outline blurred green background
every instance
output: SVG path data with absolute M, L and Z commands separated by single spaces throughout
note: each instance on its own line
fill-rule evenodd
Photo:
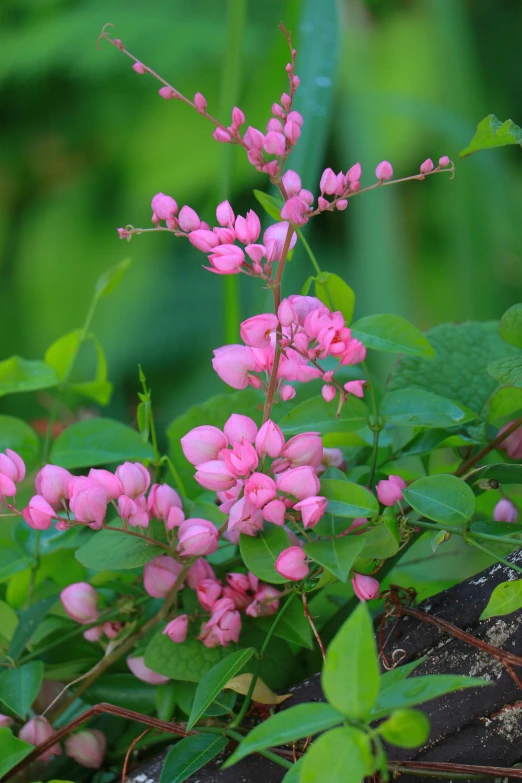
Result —
M 141 363 L 152 387 L 160 430 L 188 405 L 224 388 L 210 369 L 211 350 L 226 341 L 224 309 L 233 332 L 236 306 L 242 318 L 263 309 L 265 295 L 254 281 L 241 278 L 237 292 L 224 293 L 224 279 L 202 270 L 202 255 L 184 242 L 164 234 L 136 237 L 129 246 L 117 238 L 118 225 L 150 226 L 150 198 L 160 190 L 191 206 L 212 223 L 216 203 L 227 194 L 237 214 L 255 206 L 252 188 L 267 189 L 267 181 L 247 164 L 243 151 L 213 142 L 208 122 L 180 102 L 160 100 L 152 78 L 134 74 L 127 59 L 106 42 L 97 50 L 95 40 L 104 23 L 111 22 L 128 48 L 190 97 L 199 90 L 208 98 L 209 110 L 227 123 L 235 91 L 249 123 L 264 129 L 272 104 L 286 87 L 287 49 L 277 26 L 281 19 L 293 31 L 302 83 L 297 104 L 307 124 L 290 166 L 300 171 L 305 186 L 315 191 L 323 166 L 345 170 L 359 159 L 367 185 L 374 181 L 374 166 L 383 158 L 391 160 L 398 176 L 416 173 L 423 159 L 448 154 L 458 165 L 453 182 L 445 175 L 382 190 L 353 200 L 346 212 L 315 219 L 307 234 L 323 268 L 343 275 L 357 292 L 356 316 L 381 311 L 402 314 L 424 329 L 444 320 L 495 319 L 522 295 L 522 239 L 519 222 L 522 204 L 522 156 L 517 148 L 488 152 L 460 161 L 457 153 L 468 143 L 479 120 L 491 112 L 519 123 L 522 118 L 519 56 L 522 4 L 515 0 L 239 0 L 4 0 L 0 3 L 0 84 L 2 113 L 0 159 L 0 360 L 17 353 L 28 358 L 40 358 L 53 339 L 82 324 L 95 281 L 103 270 L 130 255 L 134 262 L 115 294 L 100 304 L 93 326 L 106 350 L 115 393 L 107 415 L 132 422 L 138 387 L 137 363 Z M 31 394 L 2 398 L 0 412 L 45 417 L 49 399 Z M 285 279 L 285 293 L 297 292 L 313 268 L 298 247 Z

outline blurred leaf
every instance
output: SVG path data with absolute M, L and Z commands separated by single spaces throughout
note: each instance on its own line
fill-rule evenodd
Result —
M 146 400 L 139 403 L 137 409 L 137 422 L 140 433 L 144 442 L 147 443 L 149 439 L 150 430 L 150 426 L 151 404 L 150 400 Z
M 92 535 L 87 542 L 77 550 L 76 557 L 82 565 L 95 571 L 114 570 L 122 570 L 140 567 L 154 558 L 165 553 L 162 548 L 148 544 L 144 540 L 115 531 L 101 530 Z
M 404 499 L 419 513 L 431 520 L 444 524 L 462 524 L 467 522 L 472 516 L 475 510 L 475 497 L 470 487 L 461 479 L 452 475 L 439 474 L 424 477 L 415 481 L 403 490 Z
M 69 469 L 95 466 L 124 461 L 142 461 L 154 458 L 153 449 L 149 444 L 145 444 L 137 431 L 119 422 L 110 419 L 100 418 L 91 418 L 74 423 L 58 436 L 53 445 L 51 453 L 51 459 L 53 463 Z
M 20 572 L 35 565 L 34 559 L 28 556 L 18 547 L 8 540 L 0 540 L 0 581 L 4 580 L 13 574 Z
M 285 611 L 278 622 L 274 631 L 274 635 L 293 644 L 313 649 L 313 642 L 312 631 L 309 623 L 304 614 L 304 609 L 301 602 L 292 601 L 291 605 Z M 256 618 L 256 626 L 260 628 L 266 633 L 270 630 L 274 620 L 273 615 Z
M 328 433 L 339 433 L 361 429 L 366 424 L 369 414 L 367 407 L 360 399 L 350 395 L 343 405 L 340 415 L 336 417 L 337 409 L 335 402 L 327 403 L 322 396 L 309 398 L 299 404 L 280 419 L 279 425 L 286 434 L 292 435 L 309 431 L 319 431 L 323 434 Z
M 187 725 L 187 730 L 190 730 L 202 716 L 206 709 L 215 699 L 220 692 L 226 685 L 243 667 L 251 658 L 255 651 L 253 648 L 247 648 L 230 654 L 221 661 L 215 664 L 210 671 L 208 671 L 199 684 L 195 695 L 191 713 Z
M 0 362 L 0 397 L 9 394 L 33 391 L 52 387 L 58 385 L 59 379 L 54 369 L 41 360 L 27 360 L 17 356 L 12 357 Z
M 57 594 L 45 598 L 39 601 L 20 613 L 18 626 L 13 636 L 8 652 L 9 657 L 16 661 L 23 651 L 38 626 L 59 599 L 59 595 Z
M 18 624 L 18 618 L 13 608 L 3 600 L 0 600 L 0 636 L 7 641 L 11 640 Z
M 519 303 L 512 306 L 504 313 L 500 322 L 500 335 L 505 341 L 519 348 L 522 348 L 522 304 Z
M 291 768 L 287 771 L 283 779 L 282 783 L 300 783 L 300 777 L 302 770 L 304 757 L 302 757 L 297 760 L 297 762 L 293 763 Z
M 173 685 L 175 690 L 176 704 L 187 716 L 191 713 L 194 699 L 197 688 L 197 683 L 188 681 L 173 681 Z M 205 711 L 205 716 L 210 716 L 214 717 L 224 715 L 230 712 L 234 708 L 237 698 L 237 694 L 232 691 L 221 691 L 214 701 Z
M 28 465 L 30 465 L 35 462 L 39 454 L 40 446 L 37 434 L 29 425 L 20 419 L 9 416 L 0 415 L 0 451 L 4 451 L 9 448 L 17 452 Z
M 277 585 L 289 581 L 275 570 L 274 565 L 280 553 L 291 544 L 284 529 L 270 523 L 254 537 L 241 533 L 239 543 L 241 556 L 246 567 L 262 580 Z
M 198 640 L 194 638 L 188 639 L 183 643 L 175 644 L 165 635 L 159 632 L 150 641 L 145 652 L 145 665 L 154 671 L 177 680 L 186 680 L 199 683 L 212 667 L 230 653 L 230 647 L 226 649 L 221 647 L 213 648 L 207 648 Z
M 29 709 L 39 692 L 43 678 L 44 666 L 41 661 L 33 661 L 22 666 L 8 669 L 0 673 L 0 701 L 22 719 L 26 719 Z
M 280 212 L 284 204 L 282 200 L 254 188 L 253 193 L 255 197 L 269 216 L 277 221 L 281 221 Z
M 518 389 L 513 387 L 501 387 L 494 393 L 489 402 L 488 422 L 500 426 L 511 421 L 522 413 L 522 389 Z
M 67 375 L 77 355 L 81 342 L 81 337 L 83 333 L 81 329 L 77 329 L 64 335 L 56 340 L 47 350 L 44 357 L 46 363 L 55 369 L 61 382 Z
M 463 408 L 451 400 L 428 391 L 416 388 L 407 388 L 388 392 L 382 400 L 380 411 L 390 425 L 399 426 L 447 428 L 468 422 L 477 418 L 474 412 Z
M 165 721 L 171 721 L 173 718 L 176 706 L 176 684 L 173 680 L 155 688 L 156 700 L 156 713 L 159 719 Z M 141 700 L 140 702 L 140 710 L 141 708 Z
M 170 749 L 164 762 L 160 777 L 160 783 L 182 783 L 203 767 L 224 750 L 228 743 L 228 738 L 208 734 L 200 733 L 181 739 Z
M 522 355 L 511 357 L 496 360 L 489 364 L 487 370 L 490 375 L 503 385 L 518 388 L 522 388 Z
M 12 732 L 7 728 L 0 727 L 0 778 L 5 775 L 34 749 L 34 745 L 25 742 L 13 736 Z
M 340 311 L 343 315 L 347 327 L 351 322 L 355 304 L 355 293 L 345 281 L 337 275 L 329 272 L 323 272 L 315 280 L 315 295 L 332 311 Z
M 92 684 L 82 698 L 89 704 L 96 704 L 102 702 L 107 702 L 128 709 L 134 709 L 138 703 L 140 711 L 149 714 L 154 712 L 156 707 L 156 691 L 168 687 L 170 683 L 156 688 L 143 682 L 130 673 L 117 673 L 105 675 Z M 166 719 L 170 720 L 172 716 Z
M 131 258 L 127 258 L 101 275 L 96 284 L 95 291 L 96 296 L 101 298 L 107 296 L 114 291 L 119 284 L 131 263 Z
M 421 712 L 411 709 L 401 709 L 393 712 L 388 719 L 379 725 L 377 731 L 387 742 L 401 747 L 414 748 L 424 744 L 428 738 L 430 730 L 430 724 L 428 718 Z
M 399 316 L 390 314 L 380 314 L 363 317 L 351 326 L 352 336 L 358 339 L 368 348 L 395 353 L 411 354 L 430 359 L 435 357 L 435 353 L 431 345 L 421 332 L 412 324 Z
M 365 530 L 363 537 L 364 539 L 364 546 L 361 557 L 366 558 L 384 559 L 393 556 L 398 552 L 400 544 L 400 538 L 398 534 L 396 521 L 386 518 L 376 526 Z
M 74 391 L 93 400 L 101 405 L 106 405 L 110 402 L 112 391 L 112 384 L 107 380 L 108 376 L 108 368 L 104 350 L 99 341 L 93 333 L 88 336 L 94 342 L 96 353 L 97 363 L 95 379 L 91 381 L 80 382 L 72 384 L 70 388 Z
M 481 150 L 490 149 L 515 144 L 522 146 L 522 129 L 510 120 L 502 122 L 493 114 L 491 114 L 479 122 L 476 132 L 469 145 L 459 153 L 460 157 L 467 156 Z
M 371 749 L 369 737 L 359 729 L 347 726 L 332 729 L 322 734 L 310 746 L 303 759 L 299 779 L 300 783 L 318 783 L 324 779 L 325 770 L 328 771 L 328 783 L 360 783 L 373 772 L 373 754 Z
M 480 616 L 480 621 L 493 617 L 506 615 L 518 610 L 522 607 L 522 579 L 518 579 L 501 583 L 494 588 L 487 605 Z
M 377 700 L 371 712 L 371 719 L 375 720 L 384 716 L 396 709 L 414 706 L 454 691 L 458 691 L 470 687 L 476 687 L 490 685 L 489 681 L 461 675 L 436 675 L 423 675 L 399 681 L 379 693 Z
M 326 539 L 305 544 L 304 549 L 307 555 L 313 560 L 323 566 L 336 576 L 342 582 L 346 582 L 348 578 L 354 562 L 361 552 L 364 546 L 365 541 L 363 536 L 345 536 L 340 538 Z
M 493 464 L 483 466 L 472 471 L 464 478 L 467 484 L 474 485 L 483 480 L 488 479 L 492 479 L 496 480 L 501 484 L 522 484 L 522 465 L 503 463 Z
M 352 519 L 358 517 L 371 517 L 377 515 L 379 511 L 379 504 L 375 496 L 366 488 L 352 482 L 346 480 L 328 479 L 321 478 L 321 494 L 329 500 L 327 511 L 335 517 L 344 517 Z
M 490 521 L 481 520 L 481 521 L 473 523 L 470 528 L 472 533 L 480 534 L 483 533 L 488 535 L 512 537 L 522 533 L 522 525 L 513 523 Z

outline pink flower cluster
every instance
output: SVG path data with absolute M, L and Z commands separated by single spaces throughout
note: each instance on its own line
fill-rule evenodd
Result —
M 22 458 L 14 451 L 8 448 L 4 453 L 0 453 L 0 499 L 7 497 L 13 498 L 16 495 L 17 489 L 16 485 L 24 479 L 26 471 L 25 464 Z
M 240 330 L 241 337 L 246 345 L 226 345 L 214 351 L 213 367 L 222 380 L 234 389 L 245 389 L 248 385 L 265 390 L 274 366 L 277 336 L 281 334 L 282 352 L 277 370 L 281 399 L 288 400 L 295 396 L 295 389 L 288 385 L 281 385 L 281 381 L 305 383 L 320 378 L 325 382 L 322 391 L 323 396 L 328 402 L 334 399 L 341 386 L 333 381 L 336 370 L 324 370 L 318 362 L 329 357 L 337 359 L 340 366 L 353 366 L 365 360 L 366 347 L 352 335 L 341 312 L 332 312 L 318 298 L 311 296 L 292 295 L 281 302 L 277 314 L 269 313 L 254 316 L 242 322 Z M 344 386 L 344 394 L 353 394 L 359 397 L 363 396 L 364 381 L 349 381 Z
M 265 521 L 281 526 L 285 524 L 285 518 L 300 519 L 305 527 L 313 527 L 326 512 L 327 500 L 319 494 L 320 484 L 316 470 L 321 464 L 323 453 L 322 441 L 318 434 L 313 432 L 296 435 L 286 442 L 282 430 L 270 419 L 259 428 L 250 417 L 234 413 L 226 422 L 223 431 L 211 425 L 196 427 L 180 440 L 186 458 L 196 467 L 195 479 L 201 486 L 217 493 L 221 511 L 228 515 L 227 536 L 237 542 L 240 532 L 254 537 L 263 527 Z M 268 467 L 267 459 L 273 460 Z

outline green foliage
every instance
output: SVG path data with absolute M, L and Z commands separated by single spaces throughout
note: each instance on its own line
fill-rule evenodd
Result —
M 370 517 L 378 514 L 379 508 L 378 502 L 374 495 L 366 488 L 352 482 L 342 480 L 330 479 L 323 479 L 321 482 L 321 494 L 325 496 L 329 501 L 327 510 L 331 514 L 337 517 L 351 518 L 362 517 Z
M 7 539 L 0 539 L 0 582 L 6 579 L 10 576 L 25 570 L 35 564 L 34 560 L 25 554 L 23 550 Z
M 207 648 L 198 640 L 194 638 L 189 638 L 183 643 L 173 644 L 169 637 L 159 632 L 152 637 L 145 651 L 145 664 L 154 671 L 173 679 L 199 683 L 214 665 L 230 654 L 230 648 L 225 649 L 221 647 Z
M 187 725 L 187 729 L 190 730 L 202 716 L 206 710 L 229 681 L 248 663 L 255 651 L 253 648 L 247 648 L 230 654 L 225 658 L 214 665 L 212 669 L 205 675 L 199 684 L 195 695 L 191 713 Z
M 470 487 L 463 480 L 451 475 L 439 474 L 421 478 L 409 485 L 403 492 L 404 499 L 420 514 L 430 519 L 443 524 L 464 524 L 471 518 L 475 509 L 475 497 Z
M 95 288 L 95 299 L 103 298 L 109 295 L 117 288 L 128 269 L 131 263 L 132 258 L 126 258 L 118 264 L 102 273 L 97 282 Z
M 83 329 L 77 329 L 63 336 L 54 342 L 47 350 L 45 356 L 46 363 L 55 369 L 61 383 L 65 384 L 82 344 L 87 341 L 92 341 L 96 352 L 96 371 L 95 378 L 91 381 L 75 382 L 68 383 L 67 388 L 72 391 L 93 400 L 101 405 L 105 405 L 109 403 L 112 391 L 112 384 L 107 380 L 108 374 L 107 362 L 103 348 L 94 334 L 85 335 Z
M 384 518 L 383 521 L 373 528 L 365 530 L 364 535 L 364 547 L 362 551 L 361 556 L 365 558 L 372 558 L 381 559 L 391 557 L 399 551 L 400 539 L 395 519 L 391 518 Z
M 284 529 L 274 525 L 266 525 L 264 530 L 258 533 L 255 537 L 241 533 L 239 541 L 241 556 L 247 568 L 264 581 L 275 584 L 281 584 L 288 580 L 275 570 L 274 565 L 280 553 L 291 544 Z
M 140 711 L 149 714 L 154 712 L 156 704 L 155 692 L 167 689 L 170 684 L 154 687 L 143 682 L 130 673 L 105 674 L 91 686 L 83 697 L 88 704 L 94 704 L 105 702 L 129 709 L 135 709 L 138 704 Z M 171 718 L 162 718 L 168 720 Z
M 300 602 L 292 601 L 291 605 L 285 611 L 280 618 L 275 628 L 274 635 L 293 644 L 311 649 L 313 649 L 313 642 L 312 631 L 309 623 L 304 614 L 303 607 Z M 265 632 L 268 632 L 273 623 L 273 616 L 258 618 L 255 624 Z
M 51 459 L 53 463 L 69 469 L 97 466 L 124 461 L 146 461 L 154 458 L 152 447 L 144 443 L 139 433 L 131 428 L 111 419 L 97 418 L 91 418 L 73 424 L 57 437 L 53 445 L 51 453 Z
M 52 367 L 40 360 L 27 360 L 17 356 L 12 357 L 0 362 L 0 397 L 9 394 L 35 391 L 52 387 L 57 385 L 59 381 L 58 375 Z
M 430 727 L 429 721 L 423 713 L 416 710 L 408 709 L 398 709 L 391 713 L 387 720 L 382 723 L 378 726 L 378 733 L 388 742 L 401 747 L 414 748 L 424 744 L 427 740 L 429 735 Z
M 386 352 L 410 354 L 430 359 L 435 357 L 434 350 L 426 338 L 415 326 L 399 316 L 390 314 L 369 315 L 360 319 L 351 326 L 352 335 L 361 341 L 368 348 Z
M 327 402 L 320 396 L 303 401 L 282 417 L 279 421 L 279 425 L 286 435 L 294 435 L 302 432 L 319 431 L 324 434 L 349 432 L 361 429 L 367 422 L 369 414 L 367 407 L 363 401 L 351 395 L 343 405 L 340 415 L 337 418 L 335 405 Z
M 364 536 L 344 536 L 346 537 L 319 540 L 312 543 L 307 543 L 304 548 L 307 555 L 313 560 L 326 568 L 338 578 L 342 582 L 346 582 L 356 558 L 360 555 L 366 542 Z
M 182 783 L 213 759 L 229 744 L 226 738 L 209 734 L 197 734 L 181 739 L 171 748 L 165 760 L 160 777 L 160 783 Z
M 390 425 L 399 426 L 445 428 L 458 426 L 477 418 L 473 412 L 465 409 L 448 399 L 421 389 L 408 388 L 390 392 L 383 398 L 380 411 Z
M 54 594 L 42 599 L 38 601 L 22 612 L 19 617 L 19 622 L 10 644 L 8 654 L 11 659 L 16 661 L 23 651 L 26 645 L 30 640 L 35 631 L 54 605 L 58 600 L 58 595 Z
M 44 668 L 42 661 L 34 661 L 16 668 L 8 669 L 0 673 L 0 701 L 22 719 L 26 719 L 29 709 L 39 692 L 43 680 Z
M 522 388 L 522 356 L 515 356 L 496 360 L 492 362 L 488 365 L 488 373 L 500 383 L 506 386 L 518 388 Z
M 6 447 L 16 451 L 29 466 L 33 465 L 37 458 L 40 448 L 38 438 L 34 430 L 27 424 L 23 421 L 15 417 L 0 415 L 0 451 L 5 451 Z
M 410 679 L 404 679 L 396 681 L 380 692 L 371 711 L 371 717 L 375 720 L 384 716 L 395 710 L 414 706 L 454 691 L 461 690 L 470 687 L 477 687 L 490 685 L 490 681 L 462 675 L 453 675 L 435 674 L 417 676 Z
M 329 272 L 323 272 L 315 278 L 315 295 L 332 311 L 340 311 L 344 316 L 347 327 L 351 322 L 355 305 L 355 293 L 345 281 L 337 275 Z
M 510 120 L 502 122 L 492 113 L 479 122 L 476 132 L 469 145 L 459 153 L 461 158 L 472 154 L 478 151 L 516 144 L 522 146 L 522 129 Z
M 487 619 L 491 617 L 506 615 L 518 610 L 522 605 L 522 579 L 518 579 L 501 583 L 494 588 L 487 605 L 480 616 L 481 620 Z
M 500 322 L 500 335 L 505 341 L 518 348 L 522 348 L 522 304 L 515 304 L 504 313 Z
M 15 737 L 9 729 L 0 727 L 0 776 L 4 776 L 35 748 L 34 746 Z
M 81 564 L 95 571 L 123 570 L 136 568 L 142 566 L 158 555 L 165 554 L 164 550 L 157 546 L 148 544 L 144 540 L 115 531 L 102 530 L 94 533 L 84 545 L 77 550 L 76 556 Z
M 332 729 L 319 737 L 310 747 L 304 757 L 299 779 L 300 783 L 322 783 L 327 769 L 329 783 L 359 783 L 373 771 L 373 758 L 369 738 L 359 729 L 347 726 Z

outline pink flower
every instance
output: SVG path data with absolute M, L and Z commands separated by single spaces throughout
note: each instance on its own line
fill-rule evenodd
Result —
M 18 734 L 19 739 L 36 746 L 41 744 L 52 737 L 56 733 L 46 718 L 42 716 L 36 716 L 27 722 L 20 730 Z M 61 746 L 57 743 L 39 756 L 39 760 L 44 761 L 48 761 L 54 756 L 61 755 Z
M 169 622 L 162 632 L 163 635 L 168 635 L 171 640 L 176 643 L 181 643 L 185 641 L 188 629 L 188 618 L 187 614 L 182 614 Z
M 517 429 L 500 443 L 497 448 L 506 451 L 508 456 L 512 459 L 517 460 L 522 460 L 522 427 L 518 427 Z M 513 423 L 513 421 L 509 421 L 504 427 L 499 430 L 499 435 L 503 434 Z
M 0 473 L 10 478 L 12 482 L 17 483 L 23 480 L 26 473 L 26 469 L 24 461 L 16 452 L 11 449 L 7 448 L 5 454 L 0 452 Z
M 123 627 L 123 623 L 116 621 L 108 621 L 103 624 L 103 631 L 109 639 L 113 639 L 117 637 L 121 631 Z
M 27 507 L 22 510 L 22 515 L 24 519 L 31 528 L 38 530 L 46 530 L 51 526 L 53 518 L 57 518 L 57 514 L 45 499 L 45 498 L 39 495 L 36 495 L 31 498 Z M 2 494 L 0 484 L 0 495 Z
M 146 468 L 139 462 L 133 463 L 129 462 L 125 462 L 116 469 L 116 476 L 121 483 L 124 494 L 133 499 L 145 493 L 150 483 L 150 475 Z
M 197 213 L 190 206 L 184 205 L 180 211 L 179 216 L 179 226 L 183 231 L 188 233 L 199 229 L 201 221 Z
M 358 182 L 362 175 L 362 169 L 360 163 L 356 163 L 348 170 L 346 174 L 346 178 L 348 183 Z
M 0 728 L 8 728 L 14 724 L 14 720 L 8 716 L 4 714 L 0 713 Z
M 510 501 L 506 499 L 501 499 L 496 505 L 493 512 L 493 517 L 496 522 L 503 522 L 514 523 L 517 521 L 518 513 L 516 506 Z
M 164 86 L 158 90 L 159 95 L 166 100 L 173 99 L 177 97 L 177 93 L 172 87 L 168 86 Z
M 152 517 L 163 521 L 167 520 L 172 507 L 182 510 L 182 504 L 181 499 L 177 492 L 168 484 L 154 484 L 151 488 L 147 500 L 147 509 Z
M 254 443 L 258 430 L 256 423 L 250 417 L 239 414 L 232 414 L 224 425 L 224 433 L 229 443 L 241 442 L 244 437 L 249 443 Z
M 279 526 L 283 526 L 285 521 L 286 507 L 283 501 L 278 499 L 274 499 L 265 505 L 262 510 L 262 515 L 265 520 Z
M 104 625 L 99 625 L 86 630 L 83 634 L 83 637 L 88 641 L 93 643 L 98 641 L 102 638 L 104 631 Z
M 380 480 L 376 487 L 376 490 L 379 502 L 386 506 L 393 506 L 395 503 L 403 498 L 402 490 L 406 487 L 406 482 L 401 477 L 394 475 L 390 475 L 388 480 Z
M 429 158 L 423 162 L 420 167 L 420 173 L 425 175 L 430 173 L 434 169 L 434 165 L 432 160 Z
M 328 500 L 322 496 L 312 496 L 301 501 L 293 507 L 301 513 L 304 528 L 310 528 L 316 525 L 325 514 L 328 504 Z
M 228 513 L 241 493 L 243 488 L 244 483 L 242 480 L 238 480 L 235 486 L 228 490 L 217 492 L 217 497 L 221 504 L 219 507 L 222 513 Z
M 261 150 L 265 141 L 265 137 L 263 133 L 257 129 L 249 126 L 243 136 L 243 140 L 249 149 L 257 150 Z
M 450 162 L 450 161 L 449 157 L 445 155 L 446 156 L 442 156 L 439 160 L 439 166 L 444 167 L 448 166 Z
M 278 308 L 277 315 L 278 320 L 282 327 L 289 327 L 298 323 L 297 315 L 293 307 L 287 298 L 284 298 L 281 302 Z
M 146 563 L 144 569 L 144 587 L 146 592 L 151 596 L 155 598 L 165 598 L 171 591 L 180 576 L 182 569 L 182 565 L 177 562 L 171 557 L 167 555 L 161 555 Z M 177 588 L 181 589 L 182 585 Z
M 208 578 L 200 581 L 197 585 L 196 589 L 197 597 L 202 607 L 207 611 L 212 611 L 212 609 L 217 600 L 221 597 L 222 591 L 222 585 L 214 578 Z
M 230 510 L 227 528 L 229 532 L 239 532 L 251 536 L 255 536 L 263 527 L 263 518 L 261 512 L 252 506 L 244 496 L 236 502 Z
M 167 530 L 171 530 L 177 527 L 184 521 L 185 517 L 183 510 L 179 507 L 174 505 L 170 507 L 170 509 L 167 518 L 165 522 Z
M 106 739 L 104 734 L 100 731 L 96 729 L 90 730 L 83 730 L 69 737 L 65 741 L 65 751 L 66 755 L 73 759 L 78 763 L 86 768 L 97 769 L 102 765 L 106 749 Z
M 246 477 L 257 468 L 259 459 L 256 451 L 250 442 L 245 439 L 240 443 L 234 443 L 232 449 L 223 449 L 220 455 L 227 469 L 237 477 Z
M 178 211 L 178 206 L 175 200 L 171 197 L 162 193 L 158 193 L 153 198 L 151 202 L 151 207 L 155 215 L 161 220 L 168 220 L 174 217 Z
M 286 201 L 280 213 L 280 217 L 284 220 L 288 220 L 289 222 L 300 226 L 305 224 L 308 221 L 309 205 L 297 196 L 293 196 Z
M 361 342 L 354 338 L 352 338 L 348 343 L 346 349 L 340 358 L 340 364 L 345 365 L 353 365 L 362 362 L 366 357 L 366 347 Z
M 84 483 L 76 480 L 71 481 L 72 492 L 70 500 L 70 508 L 74 515 L 76 521 L 88 524 L 95 529 L 101 528 L 107 512 L 108 498 L 106 492 L 102 487 L 86 478 Z M 77 490 L 76 487 L 84 487 Z
M 205 253 L 211 253 L 215 247 L 219 245 L 219 238 L 214 232 L 206 229 L 199 229 L 190 233 L 188 237 L 190 243 L 199 250 Z
M 278 328 L 278 319 L 276 315 L 272 313 L 267 313 L 254 316 L 242 322 L 240 326 L 240 331 L 241 339 L 248 345 L 252 347 L 261 348 L 267 347 L 271 344 L 270 335 Z
M 98 593 L 91 585 L 85 582 L 78 582 L 70 585 L 62 590 L 60 594 L 61 602 L 66 612 L 72 619 L 81 624 L 90 624 L 94 622 L 99 618 L 97 606 L 98 600 Z
M 380 589 L 380 584 L 375 578 L 366 575 L 355 573 L 351 581 L 355 593 L 359 600 L 364 601 L 370 600 L 378 597 Z
M 330 466 L 336 467 L 345 470 L 346 466 L 343 453 L 339 448 L 323 448 L 323 455 L 320 466 L 316 470 L 317 474 L 320 475 Z
M 256 370 L 256 362 L 255 357 L 249 347 L 240 345 L 227 345 L 214 350 L 214 358 L 212 361 L 213 368 L 221 379 L 231 387 L 237 389 L 245 389 L 249 384 L 249 372 Z
M 249 210 L 245 218 L 238 216 L 235 221 L 234 226 L 235 235 L 240 242 L 246 245 L 257 242 L 261 229 L 261 223 L 259 217 L 253 210 Z
M 313 468 L 309 466 L 301 466 L 287 471 L 278 475 L 276 480 L 277 488 L 280 491 L 296 497 L 298 501 L 318 495 L 320 487 L 320 483 Z
M 114 474 L 109 471 L 102 469 L 96 469 L 92 468 L 89 472 L 88 477 L 90 479 L 103 488 L 109 498 L 116 499 L 124 492 L 121 484 Z
M 287 442 L 282 451 L 281 456 L 289 461 L 289 467 L 293 468 L 308 465 L 314 467 L 318 467 L 321 463 L 323 455 L 323 447 L 321 438 L 317 432 L 308 432 L 295 435 Z
M 282 176 L 282 182 L 288 196 L 290 197 L 298 195 L 301 190 L 301 179 L 299 175 L 295 171 L 289 170 Z
M 218 601 L 214 606 L 211 617 L 205 627 L 212 631 L 221 646 L 225 647 L 232 641 L 236 643 L 238 642 L 241 629 L 241 618 L 232 601 L 226 597 Z
M 320 189 L 321 193 L 325 193 L 329 195 L 332 195 L 336 193 L 337 185 L 337 178 L 334 172 L 331 168 L 326 168 L 323 173 L 320 180 Z
M 287 235 L 289 227 L 287 222 L 283 221 L 270 225 L 263 234 L 263 245 L 265 246 L 268 260 L 272 262 L 280 260 Z M 297 234 L 293 232 L 289 248 L 292 249 L 295 245 L 297 241 Z
M 291 295 L 288 300 L 296 312 L 300 326 L 304 326 L 305 321 L 310 312 L 317 309 L 324 309 L 326 305 L 317 298 L 311 296 Z
M 337 201 L 336 206 L 337 210 L 342 211 L 347 208 L 348 204 L 348 200 L 346 199 L 341 199 Z
M 198 112 L 204 114 L 206 110 L 207 106 L 207 101 L 203 95 L 199 92 L 197 92 L 194 97 L 194 104 Z
M 193 590 L 196 590 L 199 583 L 206 579 L 211 579 L 215 581 L 215 575 L 213 570 L 209 563 L 201 557 L 193 563 L 188 570 L 186 578 L 188 586 Z
M 379 163 L 376 168 L 375 173 L 378 180 L 382 181 L 386 181 L 391 179 L 393 175 L 393 169 L 390 163 L 386 160 Z
M 245 115 L 243 111 L 237 107 L 232 108 L 232 123 L 235 128 L 237 128 L 245 122 Z
M 344 384 L 344 388 L 348 393 L 360 398 L 364 398 L 364 387 L 367 381 L 363 380 L 354 380 L 348 382 Z
M 169 682 L 169 678 L 155 672 L 148 668 L 144 663 L 144 656 L 138 656 L 136 657 L 127 657 L 126 662 L 128 667 L 135 676 L 142 681 L 152 685 L 160 685 Z
M 234 224 L 235 216 L 234 212 L 228 200 L 225 200 L 218 205 L 216 209 L 216 217 L 218 222 L 220 226 L 225 227 L 231 228 Z
M 140 496 L 133 500 L 125 495 L 121 495 L 118 500 L 118 514 L 121 519 L 126 520 L 131 527 L 148 527 L 149 523 L 149 517 L 147 509 L 147 503 L 144 496 Z
M 331 402 L 336 397 L 337 391 L 336 387 L 332 385 L 326 384 L 322 386 L 321 393 L 324 399 L 327 403 Z
M 288 401 L 292 399 L 296 396 L 296 392 L 295 388 L 289 385 L 283 385 L 280 390 L 280 396 L 283 401 Z
M 291 145 L 295 145 L 300 137 L 301 131 L 300 126 L 296 123 L 288 119 L 284 127 L 284 134 L 286 138 L 287 138 Z
M 240 268 L 244 261 L 244 253 L 242 249 L 232 244 L 221 244 L 216 247 L 209 257 L 209 260 L 212 265 L 213 270 L 221 274 L 234 274 L 238 273 Z
M 292 546 L 283 550 L 278 557 L 274 565 L 276 571 L 287 579 L 294 581 L 299 581 L 305 578 L 309 572 L 309 567 L 306 562 L 306 553 L 298 546 Z
M 272 478 L 262 473 L 253 473 L 246 482 L 245 487 L 245 496 L 249 503 L 256 509 L 260 509 L 276 497 L 276 483 Z
M 279 457 L 285 444 L 284 436 L 280 428 L 273 421 L 269 419 L 261 427 L 256 438 L 255 445 L 259 456 L 263 457 L 267 455 L 272 458 Z
M 179 528 L 179 542 L 176 550 L 183 556 L 202 556 L 211 554 L 217 550 L 218 546 L 218 532 L 216 527 L 210 522 L 206 520 L 198 518 L 193 518 L 184 521 Z
M 212 491 L 224 491 L 233 488 L 238 478 L 222 460 L 211 460 L 200 464 L 194 478 L 201 486 Z
M 228 446 L 228 442 L 227 438 L 220 429 L 211 425 L 201 425 L 189 431 L 180 441 L 184 455 L 191 464 L 197 466 L 204 462 L 211 460 L 216 460 L 220 451 Z
M 286 147 L 286 139 L 282 132 L 270 131 L 266 135 L 263 147 L 266 152 L 271 155 L 282 156 L 284 155 Z
M 279 590 L 271 585 L 265 584 L 261 584 L 255 595 L 254 600 L 246 609 L 246 614 L 252 617 L 256 617 L 269 616 L 274 614 L 279 610 L 280 596 Z

